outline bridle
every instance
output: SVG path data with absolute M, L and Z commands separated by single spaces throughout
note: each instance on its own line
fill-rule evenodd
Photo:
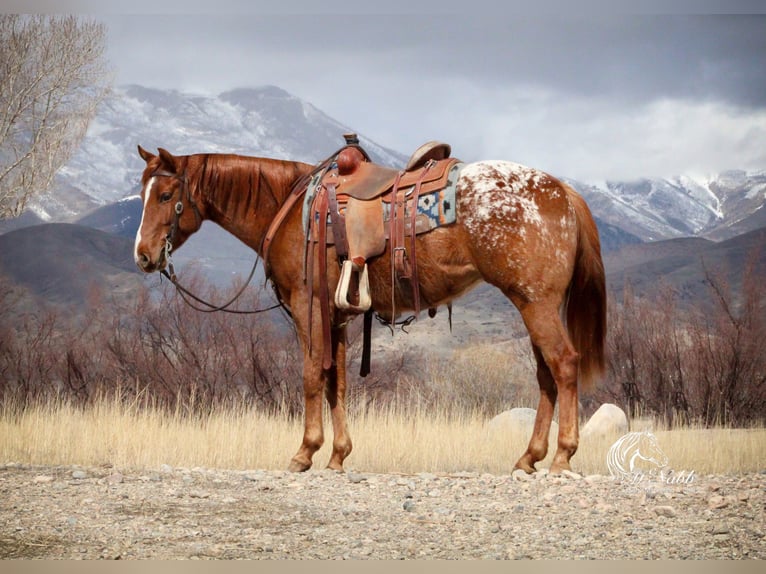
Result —
M 194 211 L 198 229 L 202 225 L 203 218 L 190 192 L 185 170 L 181 175 L 166 170 L 158 169 L 152 173 L 150 177 L 170 177 L 176 179 L 180 182 L 179 189 L 179 197 L 173 208 L 173 219 L 169 230 L 166 235 L 163 250 L 163 255 L 167 264 L 167 269 L 162 268 L 159 272 L 175 286 L 183 301 L 192 308 L 198 311 L 207 313 L 220 311 L 233 314 L 255 314 L 273 310 L 283 306 L 279 303 L 266 308 L 251 310 L 238 310 L 228 309 L 244 292 L 254 275 L 260 258 L 257 254 L 250 272 L 245 282 L 230 300 L 220 305 L 211 304 L 182 286 L 178 280 L 171 257 L 171 253 L 178 234 L 180 219 L 184 209 L 183 197 L 185 192 L 187 201 Z M 191 302 L 191 298 L 205 307 L 200 307 Z

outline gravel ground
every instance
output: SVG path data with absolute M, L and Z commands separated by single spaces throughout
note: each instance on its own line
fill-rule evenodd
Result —
M 0 558 L 91 559 L 474 559 L 580 558 L 585 559 L 766 559 L 764 508 L 766 501 L 766 473 L 729 476 L 695 476 L 690 484 L 669 484 L 653 479 L 631 485 L 603 476 L 553 476 L 541 471 L 532 476 L 499 476 L 473 473 L 408 475 L 321 471 L 293 474 L 285 472 L 170 468 L 124 473 L 112 468 L 48 467 L 9 464 L 0 466 Z

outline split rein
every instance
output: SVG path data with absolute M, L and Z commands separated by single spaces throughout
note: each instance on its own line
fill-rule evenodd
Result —
M 171 254 L 178 229 L 180 218 L 184 209 L 182 198 L 184 190 L 186 190 L 187 199 L 195 213 L 197 219 L 200 224 L 202 218 L 188 190 L 186 176 L 182 176 L 163 170 L 157 170 L 152 176 L 172 177 L 180 180 L 179 193 L 179 198 L 174 207 L 174 217 L 169 231 L 165 238 L 165 244 L 163 250 L 164 257 L 167 263 L 167 268 L 160 269 L 160 273 L 170 281 L 175 287 L 177 292 L 188 306 L 197 311 L 205 313 L 210 313 L 219 311 L 232 314 L 256 314 L 270 311 L 282 307 L 281 302 L 262 309 L 248 310 L 228 309 L 242 295 L 254 276 L 260 257 L 256 254 L 255 260 L 248 276 L 244 283 L 229 301 L 220 305 L 212 304 L 193 293 L 179 282 L 172 261 Z M 201 305 L 196 305 L 192 300 Z

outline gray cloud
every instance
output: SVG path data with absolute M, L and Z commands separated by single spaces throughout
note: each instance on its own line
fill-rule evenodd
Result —
M 117 71 L 117 82 L 213 93 L 238 86 L 275 84 L 309 101 L 333 117 L 385 145 L 407 152 L 427 139 L 447 139 L 463 159 L 501 156 L 574 177 L 600 178 L 639 175 L 667 175 L 693 170 L 736 168 L 766 168 L 766 49 L 766 16 L 608 15 L 553 16 L 487 12 L 476 16 L 328 15 L 207 15 L 104 16 L 110 30 L 110 57 Z

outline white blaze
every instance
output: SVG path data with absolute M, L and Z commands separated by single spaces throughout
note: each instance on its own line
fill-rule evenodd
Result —
M 152 188 L 157 177 L 152 177 L 147 183 L 145 190 L 144 201 L 144 205 L 142 211 L 142 215 L 141 220 L 136 236 L 134 247 L 134 260 L 138 263 L 139 259 L 138 248 L 142 238 L 142 232 L 141 234 L 144 218 L 146 212 L 146 208 L 149 202 Z

